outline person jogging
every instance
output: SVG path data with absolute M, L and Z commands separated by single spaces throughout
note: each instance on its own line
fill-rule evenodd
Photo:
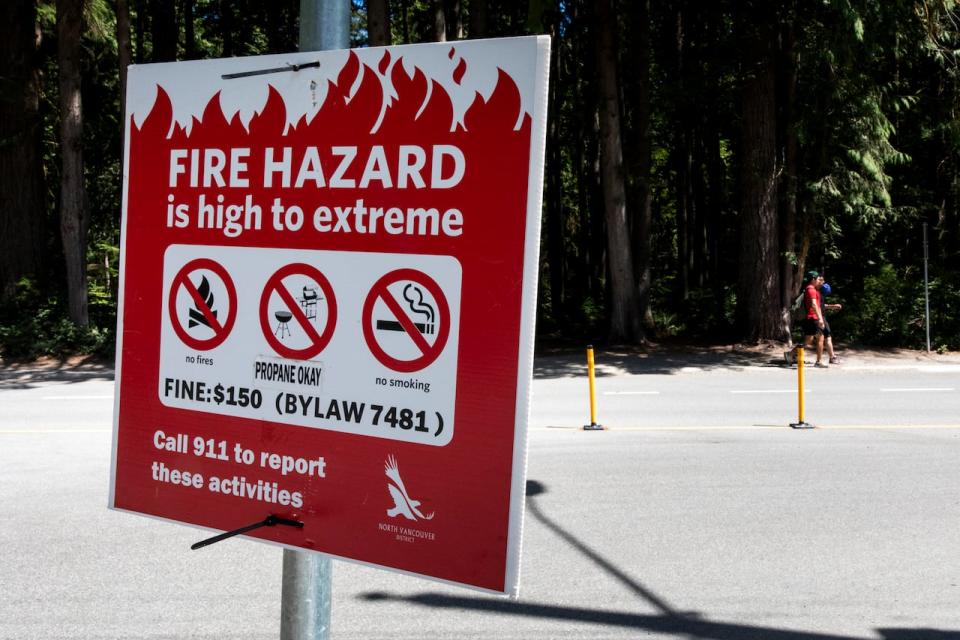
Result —
M 831 290 L 829 286 L 825 284 L 823 276 L 816 271 L 812 270 L 805 273 L 805 285 L 803 295 L 803 301 L 806 313 L 803 323 L 804 342 L 805 348 L 811 348 L 816 338 L 816 356 L 815 367 L 825 368 L 830 365 L 823 362 L 823 353 L 826 347 L 830 364 L 837 364 L 839 360 L 834 353 L 831 328 L 825 316 L 825 310 L 839 310 L 843 306 L 839 304 L 823 304 L 824 287 L 828 294 Z
M 824 349 L 827 354 L 829 364 L 838 364 L 839 360 L 834 351 L 832 336 L 832 330 L 824 315 L 824 328 L 819 338 L 824 344 Z M 824 278 L 821 274 L 818 279 L 819 284 L 818 291 L 820 297 L 819 304 L 822 313 L 826 311 L 833 311 L 842 309 L 842 305 L 825 303 L 824 298 L 832 292 L 832 288 L 828 283 L 824 282 Z
M 822 275 L 817 270 L 809 270 L 804 274 L 803 289 L 794 303 L 794 309 L 802 309 L 803 316 L 801 322 L 803 333 L 803 344 L 805 351 L 813 348 L 814 338 L 817 344 L 816 352 L 817 356 L 815 366 L 824 368 L 828 366 L 823 360 L 823 352 L 826 347 L 830 364 L 837 364 L 839 360 L 834 353 L 830 326 L 825 316 L 825 310 L 839 310 L 843 306 L 839 304 L 824 304 L 823 297 L 831 292 L 830 285 L 826 284 Z M 796 346 L 784 352 L 784 357 L 788 365 L 796 362 Z

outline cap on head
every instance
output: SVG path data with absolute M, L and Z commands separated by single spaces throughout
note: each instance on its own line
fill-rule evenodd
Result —
M 819 277 L 819 273 L 814 270 L 810 270 L 806 272 L 804 282 L 808 282 L 811 280 Z

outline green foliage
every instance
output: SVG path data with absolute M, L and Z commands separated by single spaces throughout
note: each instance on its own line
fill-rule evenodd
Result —
M 100 241 L 93 244 L 88 251 L 88 265 L 87 269 L 88 283 L 88 304 L 92 326 L 111 327 L 116 326 L 116 307 L 119 278 L 119 247 L 106 241 Z
M 797 243 L 778 248 L 785 264 L 827 271 L 843 297 L 844 310 L 831 318 L 839 341 L 918 347 L 924 344 L 922 285 L 918 285 L 920 223 L 930 223 L 931 306 L 933 339 L 937 348 L 960 349 L 960 10 L 955 0 L 826 0 L 809 4 L 772 0 L 781 45 L 794 38 L 797 68 L 794 104 L 786 105 L 786 87 L 777 88 L 778 120 L 791 108 L 794 121 L 778 121 L 778 141 L 789 131 L 797 135 Z M 739 243 L 742 110 L 740 49 L 744 24 L 756 29 L 756 12 L 737 12 L 731 3 L 649 3 L 650 42 L 649 125 L 652 149 L 649 180 L 641 179 L 635 154 L 641 122 L 635 69 L 641 50 L 636 28 L 638 3 L 615 0 L 619 23 L 622 138 L 629 218 L 636 220 L 641 187 L 648 186 L 653 200 L 651 309 L 658 336 L 726 340 L 732 335 Z M 586 0 L 488 0 L 487 35 L 493 37 L 547 31 L 554 37 L 548 156 L 547 215 L 561 217 L 543 225 L 547 233 L 559 233 L 559 248 L 544 246 L 538 326 L 542 334 L 557 340 L 601 337 L 607 322 L 606 235 L 601 184 L 598 173 L 597 80 L 592 4 Z M 6 356 L 107 349 L 115 323 L 121 187 L 120 109 L 115 6 L 110 0 L 86 0 L 83 47 L 84 146 L 89 227 L 88 266 L 91 330 L 78 331 L 65 321 L 64 287 L 21 281 L 13 300 L 0 309 L 0 348 Z M 184 25 L 186 3 L 177 2 L 177 48 L 180 59 L 263 54 L 297 49 L 298 0 L 194 0 L 192 24 Z M 56 11 L 54 0 L 39 0 L 42 143 L 48 192 L 46 216 L 51 229 L 58 228 L 59 140 Z M 394 43 L 433 40 L 434 2 L 427 0 L 390 3 Z M 131 3 L 134 56 L 139 63 L 152 61 L 151 3 Z M 367 44 L 365 2 L 351 0 L 352 46 Z M 464 0 L 455 4 L 468 37 L 473 2 Z M 44 282 L 62 282 L 62 263 L 54 258 L 42 278 Z M 455 20 L 454 3 L 446 3 L 448 24 Z
M 857 303 L 849 307 L 846 314 L 831 319 L 832 326 L 838 334 L 857 340 L 865 336 L 872 336 L 872 343 L 887 346 L 898 346 L 909 335 L 912 323 L 910 285 L 889 265 L 884 265 L 877 274 L 866 278 L 862 295 Z M 856 334 L 843 333 L 854 329 Z
M 844 302 L 843 311 L 829 315 L 831 325 L 837 340 L 882 346 L 922 349 L 926 347 L 925 302 L 922 273 L 919 269 L 896 270 L 892 265 L 884 264 L 876 273 L 865 278 L 863 291 L 848 298 L 830 298 L 827 302 Z M 960 279 L 952 274 L 945 277 L 934 277 L 929 280 L 931 339 L 932 348 L 940 350 L 955 350 L 960 348 Z
M 24 279 L 17 284 L 16 292 L 0 312 L 0 355 L 5 359 L 30 359 L 45 355 L 64 356 L 76 353 L 86 353 L 111 356 L 114 346 L 114 331 L 112 327 L 99 327 L 95 325 L 85 328 L 77 327 L 68 319 L 64 301 L 60 296 L 42 291 L 34 280 Z
M 931 302 L 931 346 L 941 352 L 945 350 L 956 351 L 960 350 L 960 273 L 942 274 L 931 280 L 929 286 Z

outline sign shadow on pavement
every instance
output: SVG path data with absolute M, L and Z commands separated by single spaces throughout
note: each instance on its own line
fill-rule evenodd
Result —
M 535 499 L 548 491 L 541 482 L 527 479 L 527 511 L 535 519 L 645 601 L 660 612 L 651 614 L 511 601 L 498 598 L 459 596 L 427 592 L 411 595 L 397 595 L 384 592 L 367 592 L 358 597 L 370 602 L 392 601 L 413 604 L 428 608 L 479 612 L 509 616 L 518 616 L 610 626 L 703 639 L 752 640 L 759 638 L 778 640 L 864 640 L 861 636 L 841 635 L 709 620 L 703 613 L 677 610 L 660 597 L 602 556 L 543 512 Z M 876 629 L 881 640 L 960 640 L 960 631 L 925 629 L 885 629 Z

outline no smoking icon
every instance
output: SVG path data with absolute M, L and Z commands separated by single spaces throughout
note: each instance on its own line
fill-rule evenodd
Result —
M 325 275 L 313 266 L 297 262 L 281 268 L 269 278 L 262 293 L 259 308 L 259 315 L 262 332 L 270 346 L 281 356 L 293 359 L 309 359 L 319 354 L 331 340 L 337 322 L 337 304 L 333 289 Z
M 362 314 L 362 322 L 364 337 L 369 349 L 377 360 L 394 371 L 407 373 L 423 369 L 435 361 L 441 354 L 449 336 L 451 320 L 449 306 L 441 288 L 429 275 L 414 269 L 398 269 L 383 276 L 373 285 L 365 301 Z

